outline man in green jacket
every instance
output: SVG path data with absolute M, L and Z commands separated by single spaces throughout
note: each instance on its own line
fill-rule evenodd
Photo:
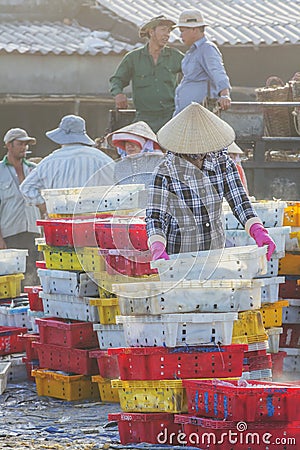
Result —
M 133 50 L 125 55 L 110 80 L 110 92 L 114 96 L 116 109 L 128 109 L 128 100 L 126 95 L 122 90 L 132 82 L 132 91 L 133 101 L 136 112 L 134 122 L 139 121 L 145 121 L 156 133 L 172 116 L 175 108 L 174 101 L 175 89 L 178 83 L 178 77 L 181 72 L 181 62 L 184 55 L 178 50 L 167 46 L 171 30 L 176 23 L 164 16 L 158 16 L 146 22 L 140 29 L 140 38 L 148 37 L 148 41 L 146 45 L 140 48 Z

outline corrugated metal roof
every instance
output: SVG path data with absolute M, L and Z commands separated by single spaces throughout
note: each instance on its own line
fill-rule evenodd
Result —
M 185 9 L 195 8 L 201 10 L 210 26 L 206 30 L 206 35 L 220 45 L 257 45 L 300 44 L 300 0 L 204 0 L 200 2 L 196 0 L 108 0 L 96 0 L 98 5 L 106 8 L 123 19 L 128 21 L 139 27 L 145 20 L 163 13 L 177 21 L 179 13 Z M 179 32 L 175 29 L 170 40 L 174 42 L 179 41 Z
M 0 23 L 0 51 L 26 53 L 38 53 L 46 54 L 50 53 L 59 54 L 64 53 L 70 55 L 76 53 L 81 55 L 88 54 L 93 55 L 114 53 L 118 54 L 132 50 L 135 46 L 115 39 L 108 31 L 93 31 L 79 25 L 75 22 L 68 24 L 60 22 L 23 22 L 18 21 L 10 22 Z

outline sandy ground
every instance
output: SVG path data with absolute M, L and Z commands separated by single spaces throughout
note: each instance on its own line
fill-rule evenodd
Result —
M 84 450 L 109 449 L 111 444 L 118 447 L 119 437 L 116 424 L 109 423 L 107 419 L 108 413 L 120 411 L 120 404 L 107 404 L 99 402 L 82 401 L 78 402 L 69 402 L 47 397 L 37 397 L 35 383 L 29 382 L 23 382 L 19 384 L 9 384 L 6 390 L 0 397 L 0 449 L 7 449 L 12 448 L 20 450 L 29 449 L 39 450 L 46 449 L 54 449 L 58 450 L 65 449 L 75 450 L 80 449 Z

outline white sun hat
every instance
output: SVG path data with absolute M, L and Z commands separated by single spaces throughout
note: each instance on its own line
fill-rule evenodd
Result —
M 228 146 L 228 153 L 238 154 L 242 154 L 244 153 L 242 149 L 234 142 Z
M 116 140 L 118 134 L 122 135 L 126 134 L 130 134 L 134 136 L 138 136 L 143 138 L 146 140 L 150 140 L 157 144 L 157 148 L 159 147 L 156 134 L 153 131 L 147 123 L 143 121 L 138 121 L 114 131 L 111 133 L 107 135 L 107 141 L 110 146 L 112 144 L 112 140 Z
M 159 144 L 165 149 L 174 153 L 189 154 L 202 154 L 210 152 L 216 152 L 228 147 L 235 139 L 235 133 L 233 129 L 229 124 L 201 105 L 197 103 L 193 102 L 170 120 L 158 131 L 157 136 Z

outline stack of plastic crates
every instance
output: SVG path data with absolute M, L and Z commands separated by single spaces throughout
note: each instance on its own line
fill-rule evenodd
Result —
M 265 277 L 268 270 L 266 256 L 266 248 L 259 248 L 255 245 L 245 245 L 238 247 L 229 247 L 219 250 L 187 254 L 175 255 L 168 261 L 159 260 L 151 264 L 158 268 L 160 278 L 173 283 L 181 279 L 192 280 L 200 279 L 218 282 L 224 290 L 226 283 L 236 289 L 239 281 L 257 288 L 260 282 L 259 298 L 256 294 L 251 297 L 246 295 L 234 302 L 234 296 L 230 295 L 230 291 L 225 291 L 221 301 L 218 301 L 212 290 L 211 304 L 207 302 L 209 306 L 213 305 L 214 311 L 222 311 L 221 307 L 229 307 L 228 311 L 238 311 L 238 318 L 233 325 L 233 343 L 247 343 L 249 348 L 245 356 L 244 376 L 253 379 L 270 379 L 272 375 L 272 370 L 267 352 L 269 345 L 268 338 L 261 313 L 261 306 L 278 300 L 278 294 L 279 284 L 284 282 L 284 277 Z M 203 306 L 198 299 L 197 308 L 199 312 Z M 270 350 L 272 350 L 273 335 L 270 339 Z M 190 298 L 192 290 L 188 290 L 188 297 Z M 246 360 L 251 357 L 251 364 Z M 185 295 L 184 302 L 188 301 Z
M 25 334 L 31 329 L 31 323 L 28 315 L 29 307 L 29 303 L 27 294 L 22 292 L 22 282 L 26 268 L 26 258 L 28 255 L 28 250 L 20 249 L 2 249 L 0 252 L 0 338 L 1 342 L 0 347 L 0 355 L 2 364 L 9 364 L 9 368 L 7 376 L 8 382 L 22 381 L 27 378 L 26 366 L 24 360 L 25 352 L 25 346 L 23 342 L 19 342 L 18 335 Z
M 146 442 L 156 444 L 162 443 L 159 437 L 168 429 L 177 437 L 181 426 L 174 423 L 174 414 L 187 411 L 186 396 L 183 380 L 188 379 L 221 378 L 226 380 L 241 376 L 245 351 L 249 345 L 232 344 L 232 329 L 240 309 L 260 308 L 263 280 L 239 279 L 223 279 L 199 281 L 194 273 L 186 270 L 184 258 L 177 265 L 177 269 L 166 270 L 164 263 L 172 265 L 174 261 L 157 261 L 151 265 L 166 276 L 167 280 L 116 284 L 112 286 L 113 292 L 118 296 L 120 313 L 115 320 L 123 324 L 126 348 L 108 349 L 109 354 L 117 354 L 121 380 L 113 380 L 112 385 L 118 388 L 123 413 L 110 415 L 108 419 L 117 421 L 122 444 Z M 248 257 L 248 271 L 261 272 L 262 266 L 265 249 L 253 249 L 254 254 Z M 222 259 L 232 277 L 233 271 L 238 270 L 234 265 L 231 251 L 227 251 L 227 257 Z M 180 281 L 182 269 L 191 276 L 191 280 Z M 204 266 L 199 263 L 191 266 L 196 270 Z M 176 446 L 179 442 L 175 438 L 171 444 Z M 214 254 L 210 254 L 210 262 L 214 260 Z M 176 277 L 170 280 L 171 274 Z M 190 260 L 191 255 L 185 256 Z
M 39 330 L 38 339 L 33 340 L 31 345 L 37 356 L 39 363 L 39 367 L 32 370 L 32 375 L 35 380 L 37 388 L 37 392 L 39 396 L 49 396 L 70 401 L 84 399 L 99 399 L 98 387 L 92 380 L 92 375 L 97 374 L 98 370 L 96 361 L 90 357 L 90 351 L 98 346 L 97 336 L 93 329 L 93 323 L 66 319 L 45 317 L 36 319 Z
M 101 349 L 106 349 L 114 347 L 123 347 L 125 344 L 123 325 L 116 322 L 116 316 L 120 314 L 118 297 L 113 291 L 113 285 L 119 283 L 122 285 L 132 282 L 145 282 L 145 280 L 153 280 L 157 279 L 155 270 L 150 267 L 150 263 L 151 257 L 148 249 L 147 240 L 146 226 L 144 218 L 127 216 L 119 217 L 114 217 L 95 221 L 94 227 L 97 243 L 105 264 L 104 270 L 94 274 L 98 284 L 99 288 L 100 299 L 95 299 L 90 303 L 98 307 L 99 319 L 100 323 L 94 325 L 94 329 L 97 330 L 99 343 Z
M 283 376 L 288 379 L 300 379 L 300 284 L 300 202 L 288 202 L 284 212 L 284 224 L 291 226 L 291 232 L 286 242 L 286 252 L 285 257 L 280 260 L 279 267 L 279 273 L 285 276 L 285 283 L 280 286 L 279 294 L 281 298 L 285 299 L 289 303 L 283 308 L 282 321 L 283 334 L 280 337 L 280 351 L 283 361 Z
M 277 356 L 279 349 L 279 339 L 282 332 L 281 321 L 282 308 L 288 304 L 286 302 L 279 300 L 279 289 L 285 281 L 284 276 L 278 276 L 281 258 L 285 257 L 286 242 L 289 241 L 291 229 L 289 224 L 284 223 L 284 218 L 286 202 L 278 201 L 262 201 L 252 203 L 255 209 L 264 226 L 267 228 L 269 233 L 276 245 L 276 250 L 267 264 L 267 272 L 262 276 L 266 279 L 262 294 L 262 306 L 260 310 L 262 321 L 256 316 L 252 314 L 252 319 L 243 317 L 248 325 L 257 321 L 260 323 L 259 328 L 265 327 L 265 332 L 260 330 L 260 337 L 262 338 L 266 331 L 268 338 L 268 355 L 263 347 L 264 339 L 256 340 L 248 336 L 248 343 L 252 340 L 251 347 L 256 343 L 257 358 L 255 362 L 254 354 L 250 353 L 245 361 L 245 372 L 249 371 L 250 379 L 271 379 L 272 375 L 273 361 L 279 361 L 281 355 Z M 234 216 L 226 203 L 223 208 L 225 217 L 226 241 L 228 246 L 251 245 L 256 242 L 246 232 Z M 278 374 L 277 365 L 274 367 L 275 379 Z
M 300 416 L 299 405 L 300 385 L 248 380 L 229 381 L 215 380 L 184 380 L 183 384 L 186 389 L 188 414 L 175 414 L 175 423 L 182 425 L 186 445 L 203 449 L 208 448 L 212 450 L 268 450 L 276 441 L 276 446 L 282 450 L 292 450 L 300 439 Z M 165 433 L 166 439 L 172 439 L 171 434 Z

